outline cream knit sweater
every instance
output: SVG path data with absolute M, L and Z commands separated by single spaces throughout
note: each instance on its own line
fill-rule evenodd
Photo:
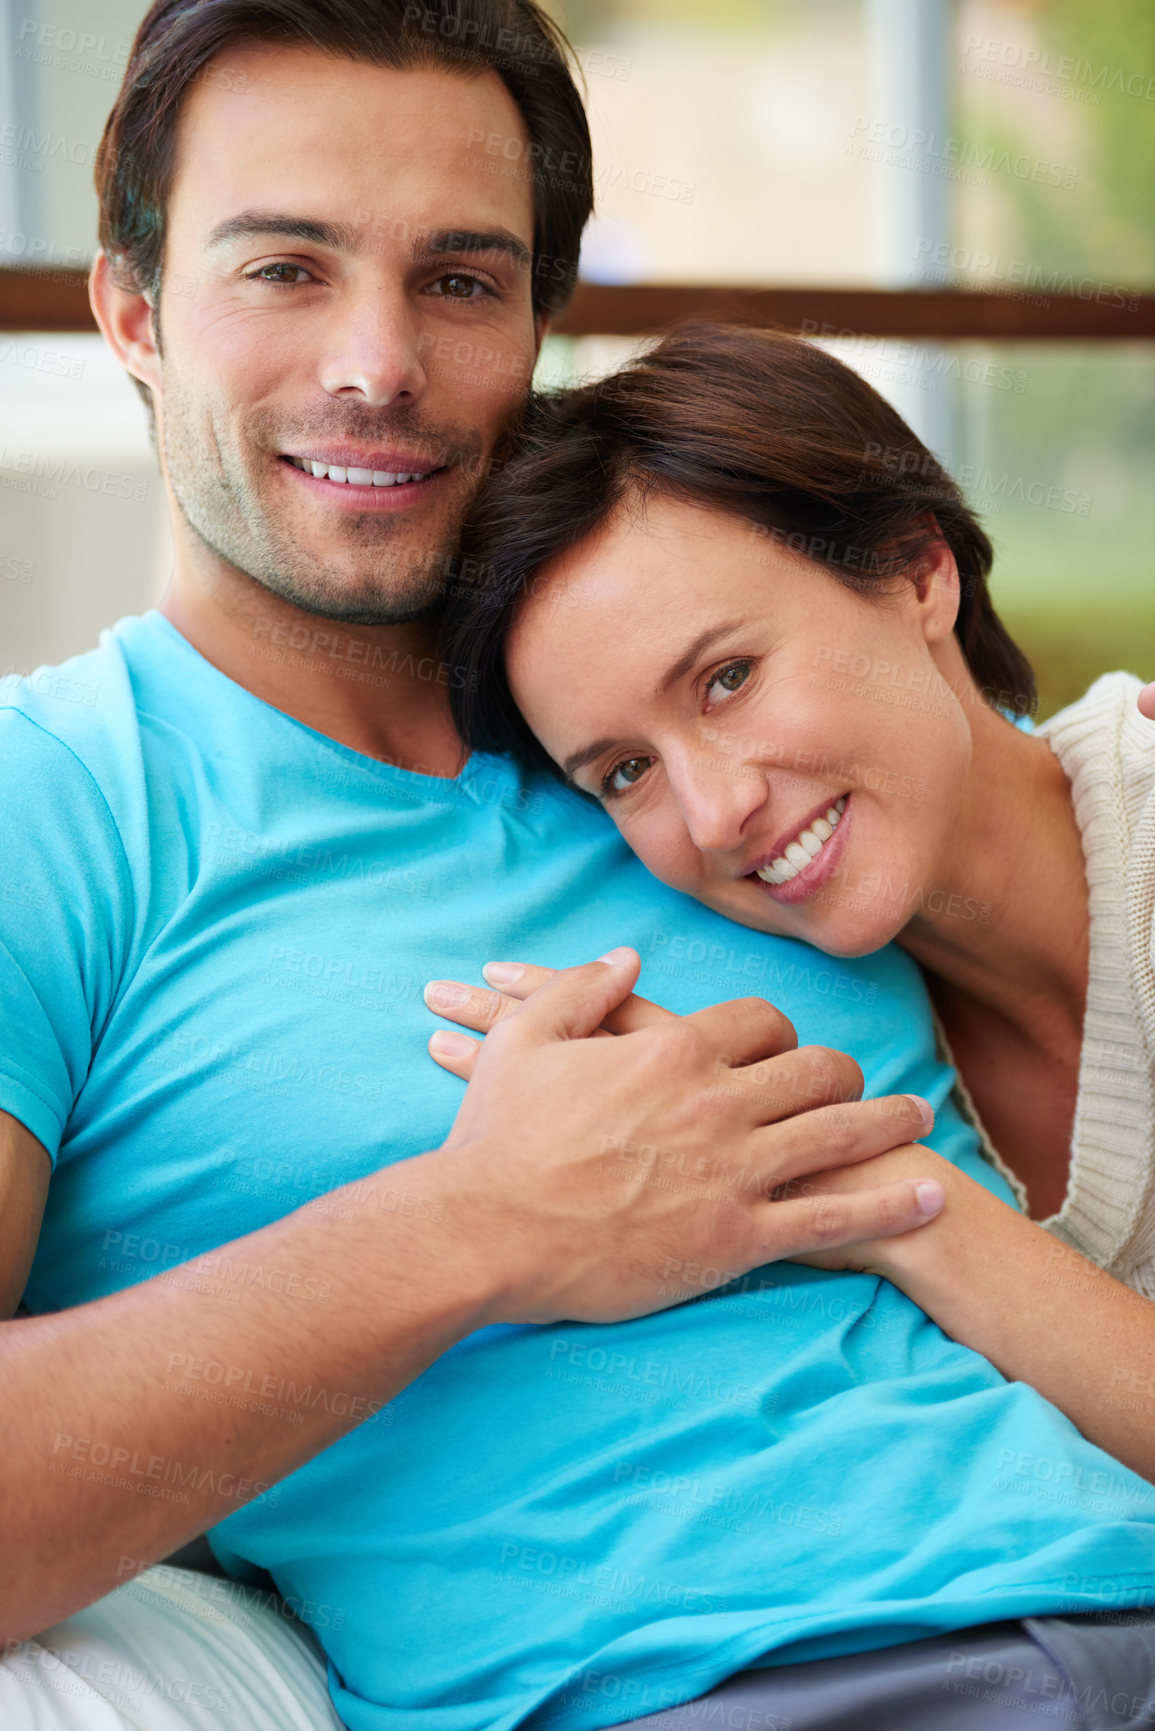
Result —
M 1139 714 L 1134 700 L 1142 682 L 1122 672 L 1100 677 L 1083 698 L 1039 728 L 1069 777 L 1085 855 L 1090 909 L 1089 977 L 1068 1190 L 1060 1212 L 1041 1224 L 1118 1278 L 1155 1300 L 1155 723 Z

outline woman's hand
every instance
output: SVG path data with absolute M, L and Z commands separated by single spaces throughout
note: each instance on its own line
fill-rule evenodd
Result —
M 557 975 L 557 970 L 522 964 L 491 963 L 481 969 L 493 991 L 452 981 L 432 981 L 426 986 L 423 997 L 428 1008 L 463 1027 L 487 1033 Z M 632 993 L 606 1017 L 597 1035 L 626 1034 L 678 1019 L 672 1013 Z M 440 1066 L 467 1081 L 471 1076 L 482 1048 L 480 1041 L 439 1030 L 429 1039 L 430 1054 Z M 793 1029 L 784 1017 L 783 1021 L 793 1036 Z
M 987 1195 L 980 1186 L 931 1149 L 912 1143 L 880 1154 L 853 1166 L 820 1172 L 782 1187 L 783 1197 L 813 1197 L 852 1194 L 859 1190 L 904 1179 L 934 1179 L 943 1187 L 947 1199 L 942 1210 L 930 1227 L 950 1212 L 952 1230 L 966 1229 L 959 1215 L 973 1199 L 971 1192 Z M 882 1275 L 901 1287 L 917 1263 L 943 1254 L 942 1235 L 920 1227 L 917 1231 L 791 1258 L 808 1265 L 830 1270 L 852 1270 Z

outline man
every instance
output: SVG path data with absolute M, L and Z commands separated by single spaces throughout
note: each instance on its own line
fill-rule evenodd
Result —
M 429 624 L 464 510 L 523 393 L 545 324 L 571 284 L 590 178 L 581 108 L 547 26 L 529 4 L 402 5 L 383 0 L 164 0 L 146 19 L 101 153 L 102 241 L 92 299 L 109 344 L 149 395 L 173 511 L 177 561 L 163 616 L 124 622 L 94 655 L 12 689 L 0 739 L 10 881 L 29 888 L 3 912 L 4 1259 L 9 1295 L 35 1314 L 2 1329 L 9 1441 L 0 1707 L 43 1709 L 55 1658 L 106 1713 L 135 1713 L 116 1655 L 129 1653 L 188 1725 L 220 1710 L 224 1675 L 243 1724 L 327 1722 L 300 1640 L 234 1597 L 204 1606 L 179 1570 L 146 1577 L 71 1615 L 204 1529 L 236 1580 L 266 1570 L 327 1651 L 336 1708 L 347 1725 L 611 1724 L 705 1692 L 760 1658 L 837 1656 L 1028 1613 L 1155 1599 L 1148 1489 L 875 1280 L 778 1267 L 736 1286 L 732 1277 L 778 1258 L 915 1227 L 942 1203 L 908 1178 L 838 1202 L 766 1201 L 781 1181 L 893 1148 L 929 1125 L 911 1089 L 939 1106 L 938 1148 L 998 1186 L 948 1099 L 915 973 L 895 954 L 821 973 L 793 947 L 741 934 L 647 880 L 596 812 L 492 759 L 462 763 Z M 554 983 L 497 1030 L 447 1141 L 460 1090 L 422 1056 L 421 983 L 516 945 L 558 966 L 605 956 Z M 693 1019 L 592 1039 L 636 977 L 640 947 L 664 1002 Z M 761 1000 L 700 1007 L 766 983 L 803 1030 L 859 1051 L 881 1100 L 852 1105 L 857 1067 L 835 1051 L 793 1051 L 793 1030 Z M 1036 1462 L 1071 1490 L 1059 1504 L 1037 1495 Z M 644 1318 L 730 1280 L 726 1295 Z

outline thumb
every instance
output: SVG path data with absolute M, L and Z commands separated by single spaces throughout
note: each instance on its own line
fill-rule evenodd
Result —
M 640 958 L 634 949 L 623 947 L 612 950 L 591 964 L 560 971 L 512 1013 L 504 1026 L 534 1044 L 560 1039 L 579 1039 L 593 1036 L 605 1018 L 629 996 L 640 972 Z
M 1138 695 L 1137 702 L 1140 712 L 1149 719 L 1155 721 L 1155 683 L 1146 686 Z

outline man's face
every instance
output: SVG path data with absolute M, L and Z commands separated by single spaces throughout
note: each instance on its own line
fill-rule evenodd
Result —
M 223 55 L 189 93 L 180 120 L 159 310 L 162 356 L 156 400 L 162 457 L 171 488 L 186 520 L 209 551 L 292 603 L 324 616 L 364 624 L 392 623 L 423 612 L 444 582 L 444 563 L 497 438 L 527 391 L 538 344 L 531 302 L 532 198 L 528 175 L 485 172 L 510 160 L 478 149 L 477 139 L 517 140 L 514 162 L 525 162 L 526 131 L 515 104 L 495 73 L 469 77 L 442 69 L 390 70 L 302 49 L 251 45 Z

